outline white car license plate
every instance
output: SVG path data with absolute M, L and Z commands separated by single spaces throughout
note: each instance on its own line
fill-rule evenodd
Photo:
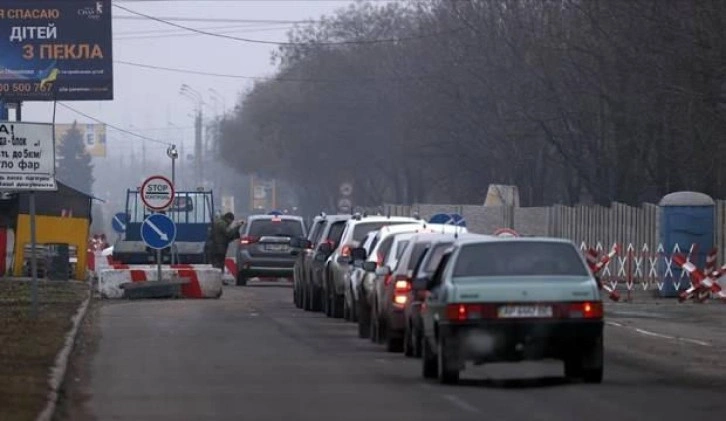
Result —
M 265 250 L 270 251 L 285 251 L 286 249 L 286 245 L 282 244 L 269 244 L 265 246 Z
M 551 318 L 553 314 L 551 306 L 537 305 L 506 305 L 498 308 L 498 318 Z

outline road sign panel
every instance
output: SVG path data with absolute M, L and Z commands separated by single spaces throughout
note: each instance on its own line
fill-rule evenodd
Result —
M 163 214 L 153 214 L 145 219 L 141 227 L 141 237 L 145 244 L 150 248 L 159 250 L 170 246 L 175 240 L 177 231 L 175 223 L 167 216 Z
M 144 204 L 147 208 L 154 210 L 160 210 L 167 209 L 173 202 L 175 193 L 173 184 L 168 178 L 158 175 L 147 178 L 143 183 L 141 189 L 141 197 Z
M 352 194 L 353 190 L 353 186 L 350 182 L 345 182 L 340 185 L 340 194 L 344 196 L 349 196 Z
M 112 220 L 112 227 L 115 232 L 120 233 L 124 233 L 129 220 L 128 215 L 125 213 L 120 212 L 120 213 L 115 214 Z
M 433 215 L 430 219 L 429 223 L 437 224 L 441 224 L 454 225 L 462 227 L 466 227 L 466 222 L 464 218 L 460 214 L 454 213 L 441 213 Z

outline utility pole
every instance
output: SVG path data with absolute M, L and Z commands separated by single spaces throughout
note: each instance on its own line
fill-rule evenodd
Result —
M 202 110 L 199 106 L 195 120 L 195 174 L 197 186 L 203 183 L 203 139 L 203 119 Z

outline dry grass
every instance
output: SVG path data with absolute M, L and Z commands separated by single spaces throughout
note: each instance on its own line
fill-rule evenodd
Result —
M 79 305 L 87 296 L 88 288 L 86 284 L 71 282 L 39 282 L 38 299 L 38 315 L 35 319 L 30 316 L 31 304 L 31 282 L 7 280 L 0 280 L 0 420 L 33 420 L 43 408 L 48 390 L 49 372 L 71 326 L 71 318 L 75 313 Z

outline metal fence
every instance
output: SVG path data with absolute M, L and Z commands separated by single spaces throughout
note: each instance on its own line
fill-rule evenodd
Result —
M 614 244 L 619 244 L 623 250 L 630 248 L 642 252 L 644 247 L 649 251 L 655 252 L 659 246 L 659 220 L 660 214 L 658 205 L 648 203 L 635 207 L 613 202 L 610 207 L 596 206 L 561 206 L 523 208 L 509 207 L 488 207 L 473 205 L 439 204 L 424 204 L 404 205 L 386 204 L 379 208 L 368 210 L 394 216 L 409 216 L 417 214 L 426 219 L 437 213 L 459 213 L 466 219 L 468 228 L 472 232 L 491 233 L 500 228 L 512 228 L 524 235 L 535 235 L 567 238 L 578 244 L 584 244 L 594 247 L 599 244 L 603 249 L 608 249 Z M 715 246 L 718 250 L 721 264 L 726 263 L 726 200 L 718 200 L 715 207 L 716 227 L 714 234 Z

